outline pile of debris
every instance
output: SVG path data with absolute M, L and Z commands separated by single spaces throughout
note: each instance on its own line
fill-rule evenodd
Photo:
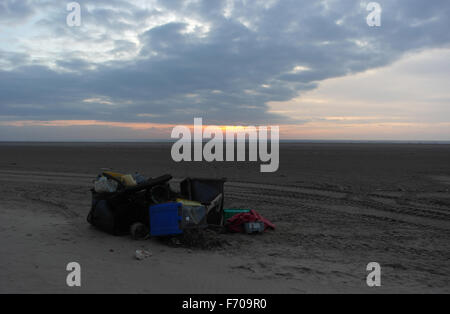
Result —
M 233 245 L 226 239 L 225 240 L 224 234 L 215 230 L 209 228 L 207 229 L 193 229 L 185 230 L 182 234 L 174 236 L 166 237 L 160 237 L 159 240 L 163 243 L 169 246 L 173 247 L 194 248 L 206 250 L 221 249 L 228 247 Z
M 171 175 L 165 175 L 154 178 L 148 178 L 137 173 L 133 175 L 110 172 L 103 172 L 94 182 L 94 186 L 92 190 L 92 205 L 87 219 L 89 223 L 101 230 L 113 235 L 123 235 L 130 234 L 136 239 L 145 239 L 149 237 L 158 237 L 172 241 L 179 241 L 180 245 L 205 248 L 217 247 L 227 243 L 212 235 L 220 233 L 212 230 L 221 231 L 225 228 L 232 232 L 261 233 L 269 228 L 274 229 L 273 225 L 253 210 L 224 210 L 224 185 L 226 179 L 187 178 L 180 181 L 174 181 Z

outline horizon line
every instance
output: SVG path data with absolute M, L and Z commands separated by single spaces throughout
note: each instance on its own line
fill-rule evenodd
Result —
M 141 140 L 131 139 L 126 139 L 122 140 L 118 139 L 104 139 L 98 140 L 92 139 L 90 140 L 0 140 L 0 144 L 29 143 L 39 144 L 40 143 L 58 144 L 69 143 L 131 143 L 175 143 L 181 139 L 145 139 Z M 415 144 L 450 144 L 450 140 L 358 140 L 344 139 L 340 140 L 326 139 L 280 139 L 279 143 L 341 143 L 345 144 L 346 143 L 350 144 L 355 143 L 372 143 Z M 205 143 L 209 141 L 209 139 L 202 139 Z M 245 141 L 250 142 L 247 138 Z M 237 139 L 232 141 L 237 142 Z M 190 142 L 195 142 L 194 140 Z M 224 140 L 225 143 L 227 140 Z

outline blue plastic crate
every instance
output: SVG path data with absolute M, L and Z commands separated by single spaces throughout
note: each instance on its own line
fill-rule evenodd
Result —
M 182 219 L 181 213 L 182 203 L 165 203 L 167 204 L 162 204 L 151 206 L 149 210 L 150 214 L 150 234 L 153 236 L 159 236 L 174 235 L 184 233 L 180 228 L 180 223 Z

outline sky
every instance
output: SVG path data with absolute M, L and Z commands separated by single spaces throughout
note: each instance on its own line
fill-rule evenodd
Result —
M 341 140 L 450 140 L 450 4 L 449 0 L 377 0 L 382 10 L 380 27 L 370 27 L 367 23 L 369 1 L 343 0 L 146 0 L 79 0 L 81 11 L 81 26 L 70 27 L 67 23 L 67 0 L 0 0 L 0 141 L 76 141 L 169 139 L 171 131 L 175 125 L 192 125 L 195 117 L 202 117 L 205 125 L 279 125 L 282 139 Z

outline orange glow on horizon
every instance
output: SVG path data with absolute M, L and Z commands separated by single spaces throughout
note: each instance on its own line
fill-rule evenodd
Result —
M 364 123 L 352 122 L 351 120 L 338 123 L 335 121 L 324 120 L 320 121 L 306 122 L 303 124 L 285 124 L 279 125 L 280 129 L 280 139 L 304 139 L 308 140 L 359 139 L 396 139 L 408 138 L 408 134 L 413 133 L 427 135 L 437 131 L 443 134 L 450 134 L 450 122 L 436 123 L 406 122 L 393 122 L 365 121 Z M 172 124 L 167 124 L 143 122 L 113 122 L 93 120 L 59 120 L 45 121 L 19 120 L 17 121 L 0 121 L 0 126 L 21 127 L 56 127 L 60 128 L 78 126 L 99 126 L 113 128 L 124 128 L 134 130 L 141 138 L 144 134 L 141 131 L 159 131 L 159 135 L 163 134 L 170 138 L 171 130 L 178 125 Z M 213 125 L 202 125 L 203 130 L 208 127 L 219 128 L 224 134 L 227 129 L 237 133 L 243 131 L 246 126 L 235 126 L 225 125 L 221 126 Z M 191 124 L 185 126 L 193 131 L 194 126 Z

